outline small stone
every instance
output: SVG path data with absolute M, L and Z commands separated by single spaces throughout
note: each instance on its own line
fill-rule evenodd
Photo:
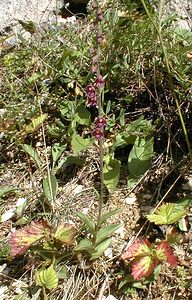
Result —
M 125 203 L 130 205 L 136 202 L 137 199 L 134 195 L 133 197 L 129 197 L 125 198 Z

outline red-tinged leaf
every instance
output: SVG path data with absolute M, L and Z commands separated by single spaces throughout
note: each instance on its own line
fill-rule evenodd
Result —
M 153 257 L 148 255 L 145 256 L 138 259 L 137 257 L 136 259 L 132 261 L 131 265 L 132 265 L 131 270 L 132 276 L 135 278 L 133 279 L 139 280 L 143 277 L 149 277 L 152 273 L 155 268 L 158 264 L 158 260 L 157 257 Z
M 139 256 L 144 256 L 148 254 L 150 254 L 153 249 L 153 247 L 151 243 L 146 239 L 142 240 L 137 239 L 131 244 L 124 254 L 123 253 L 121 257 L 123 260 L 128 259 L 135 258 Z
M 11 234 L 9 242 L 10 248 L 10 255 L 13 257 L 24 254 L 30 247 L 31 246 L 39 240 L 51 234 L 51 229 L 47 222 L 42 220 L 43 221 L 32 221 L 30 225 L 28 225 L 21 229 L 17 230 L 12 234 Z
M 171 266 L 176 267 L 177 265 L 177 259 L 175 255 L 174 254 L 172 249 L 167 241 L 162 241 L 157 247 L 156 254 L 159 260 L 163 261 L 166 260 Z

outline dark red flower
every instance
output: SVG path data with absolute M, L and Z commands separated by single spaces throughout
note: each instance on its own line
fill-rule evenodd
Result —
M 91 99 L 96 97 L 96 91 L 95 87 L 91 84 L 89 84 L 86 88 L 87 97 L 90 98 L 91 98 Z
M 104 128 L 106 125 L 107 124 L 106 121 L 105 117 L 98 117 L 95 122 L 96 126 L 100 128 Z
M 99 140 L 103 138 L 104 137 L 104 133 L 102 128 L 96 127 L 93 131 L 92 133 L 93 137 L 94 137 Z

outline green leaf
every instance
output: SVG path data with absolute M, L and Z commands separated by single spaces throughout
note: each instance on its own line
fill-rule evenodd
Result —
M 91 232 L 92 233 L 94 234 L 95 233 L 96 223 L 87 215 L 83 213 L 77 211 L 76 214 L 80 219 L 84 221 L 84 222 L 87 226 Z
M 34 148 L 29 145 L 25 144 L 24 144 L 20 146 L 23 148 L 22 149 L 34 160 L 36 164 L 39 169 L 41 168 L 41 161 L 37 152 Z
M 89 139 L 85 139 L 83 138 L 79 135 L 75 133 L 74 133 L 72 137 L 71 146 L 72 144 L 72 149 L 74 154 L 77 155 L 80 151 L 85 150 L 91 145 L 92 141 Z
M 58 240 L 64 244 L 70 245 L 74 244 L 74 238 L 76 234 L 76 230 L 74 226 L 70 224 L 60 224 L 57 228 L 55 233 L 54 234 L 54 238 Z
M 6 186 L 1 188 L 0 189 L 0 198 L 6 194 L 20 189 L 17 188 L 9 187 L 10 186 Z
M 175 204 L 173 203 L 166 203 L 159 207 L 159 209 L 154 213 L 147 215 L 147 219 L 151 222 L 153 222 L 157 225 L 172 224 L 178 221 L 186 214 L 186 210 L 184 209 L 180 211 L 178 211 Z
M 128 169 L 130 174 L 129 177 L 128 182 L 128 186 L 131 187 L 140 179 L 149 168 L 151 164 L 151 160 L 153 156 L 153 138 L 149 137 L 144 138 L 138 136 L 136 139 L 132 149 L 129 155 L 128 162 Z
M 75 119 L 76 122 L 82 125 L 88 125 L 86 126 L 90 125 L 91 120 L 90 113 L 85 106 L 86 105 L 80 104 L 77 108 L 76 110 Z
M 103 252 L 109 248 L 111 242 L 111 238 L 107 238 L 109 239 L 106 239 L 99 244 L 95 247 L 95 250 L 91 256 L 91 260 L 97 259 L 99 257 L 103 254 Z
M 102 215 L 100 219 L 100 225 L 106 221 L 108 219 L 114 215 L 122 211 L 122 208 L 117 208 L 117 209 L 110 211 L 107 213 Z
M 79 244 L 75 247 L 75 251 L 87 251 L 88 253 L 92 253 L 93 251 L 93 246 L 91 240 L 87 239 L 82 239 Z
M 55 143 L 52 148 L 52 152 L 53 164 L 53 168 L 54 168 L 57 161 L 60 157 L 62 153 L 66 150 L 67 145 L 65 144 L 61 145 L 63 144 Z
M 104 171 L 104 183 L 107 188 L 109 192 L 113 192 L 116 188 L 118 184 L 120 172 L 120 161 L 115 159 L 110 159 L 109 163 L 105 163 L 104 166 L 103 173 Z
M 39 129 L 39 128 L 42 124 L 48 117 L 47 114 L 43 114 L 37 117 L 32 119 L 31 123 L 27 125 L 24 127 L 24 131 L 28 134 L 30 133 L 34 133 L 35 131 Z
M 36 285 L 45 287 L 46 288 L 50 290 L 56 288 L 58 285 L 58 278 L 57 274 L 53 268 L 52 264 L 50 267 L 46 269 L 38 270 L 36 271 L 35 282 L 36 280 Z
M 68 277 L 68 270 L 66 266 L 64 265 L 62 266 L 58 266 L 57 275 L 59 279 L 67 279 Z
M 45 195 L 49 201 L 53 202 L 55 199 L 56 194 L 57 190 L 57 180 L 55 176 L 56 175 L 51 175 L 48 177 L 49 176 L 45 176 L 43 179 L 43 187 Z
M 113 233 L 119 228 L 123 225 L 121 224 L 113 224 L 109 225 L 105 227 L 100 229 L 97 234 L 96 237 L 96 245 L 100 243 L 105 239 L 111 235 Z

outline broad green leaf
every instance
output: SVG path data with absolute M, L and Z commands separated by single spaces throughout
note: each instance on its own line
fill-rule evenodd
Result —
M 60 224 L 57 228 L 54 234 L 54 238 L 58 240 L 64 244 L 71 245 L 74 243 L 74 238 L 76 234 L 76 230 L 74 226 L 70 224 Z
M 64 145 L 57 143 L 55 143 L 52 148 L 52 154 L 53 164 L 53 168 L 54 168 L 57 161 L 60 157 L 63 152 L 64 152 L 67 146 L 66 144 L 62 144 Z
M 107 213 L 102 215 L 100 219 L 100 224 L 99 222 L 100 225 L 106 221 L 108 219 L 114 215 L 122 211 L 122 208 L 117 208 L 117 209 L 110 211 Z
M 10 186 L 6 186 L 1 188 L 0 189 L 0 198 L 6 194 L 20 189 L 17 188 L 9 187 Z
M 154 132 L 154 127 L 151 123 L 150 121 L 143 119 L 143 116 L 141 116 L 141 117 L 134 121 L 130 123 L 126 129 L 126 132 L 133 135 L 138 136 L 138 133 L 143 134 L 143 136 L 147 136 L 153 132 Z
M 175 204 L 173 203 L 166 203 L 159 207 L 159 209 L 154 213 L 147 215 L 147 219 L 151 222 L 153 222 L 157 225 L 159 225 L 172 224 L 178 221 L 186 214 L 186 210 L 184 209 L 180 211 L 177 209 Z
M 50 267 L 46 269 L 38 270 L 36 271 L 35 282 L 36 280 L 36 285 L 40 286 L 44 286 L 46 288 L 50 290 L 56 288 L 58 285 L 58 277 L 56 271 L 54 270 L 52 264 Z
M 122 224 L 113 224 L 109 225 L 100 229 L 97 234 L 96 237 L 96 245 L 97 245 L 103 241 L 105 239 L 110 236 L 112 236 L 110 235 L 116 231 L 116 230 L 122 226 Z
M 34 148 L 29 145 L 25 144 L 24 144 L 20 146 L 22 147 L 22 149 L 34 160 L 36 164 L 39 169 L 41 168 L 41 161 L 39 156 L 37 152 Z
M 91 260 L 92 260 L 96 259 L 102 255 L 104 251 L 106 251 L 109 247 L 111 242 L 111 238 L 108 238 L 106 239 L 96 246 L 94 249 L 95 250 L 91 256 Z
M 78 106 L 76 110 L 75 117 L 75 121 L 80 124 L 83 125 L 88 125 L 86 126 L 90 125 L 91 120 L 90 113 L 86 107 L 84 107 L 86 106 L 82 104 Z
M 51 231 L 50 226 L 44 221 L 32 221 L 30 225 L 28 225 L 21 229 L 16 230 L 13 234 L 12 233 L 9 240 L 10 250 L 10 255 L 13 257 L 24 254 L 31 246 L 39 240 L 50 235 Z
M 130 174 L 129 177 L 128 182 L 128 186 L 132 187 L 144 174 L 149 168 L 151 164 L 151 160 L 153 156 L 153 138 L 149 137 L 144 138 L 138 136 L 136 139 L 128 158 L 128 169 Z
M 34 133 L 35 131 L 39 129 L 39 128 L 42 124 L 48 117 L 47 114 L 43 114 L 37 117 L 32 119 L 31 123 L 27 125 L 24 127 L 24 131 L 28 134 L 30 133 Z
M 82 239 L 79 243 L 75 248 L 75 251 L 87 251 L 88 253 L 92 253 L 93 249 L 93 246 L 91 240 L 87 239 Z
M 87 138 L 85 139 L 83 138 L 79 135 L 75 133 L 74 132 L 71 143 L 73 152 L 76 156 L 80 151 L 85 150 L 90 146 L 92 142 L 91 140 Z
M 57 275 L 59 279 L 67 279 L 68 277 L 68 270 L 66 266 L 64 265 L 60 266 L 58 266 Z
M 43 179 L 43 187 L 45 195 L 49 201 L 53 202 L 55 199 L 56 194 L 57 190 L 57 180 L 55 176 L 56 175 L 51 175 L 48 177 L 49 176 L 45 176 Z
M 105 162 L 103 170 L 104 174 L 104 183 L 107 188 L 109 192 L 113 192 L 116 188 L 118 184 L 120 173 L 120 161 L 119 161 L 115 159 L 110 159 L 109 163 L 108 164 L 106 163 Z
M 94 234 L 95 232 L 96 225 L 94 221 L 87 215 L 81 212 L 78 212 L 77 210 L 76 214 L 80 219 L 84 221 L 84 222 L 91 232 L 92 233 Z
M 131 145 L 133 145 L 136 139 L 136 136 L 129 134 L 131 133 L 124 132 L 122 133 L 118 133 L 116 137 L 116 139 L 112 147 L 113 152 L 117 147 L 123 147 L 130 144 Z

